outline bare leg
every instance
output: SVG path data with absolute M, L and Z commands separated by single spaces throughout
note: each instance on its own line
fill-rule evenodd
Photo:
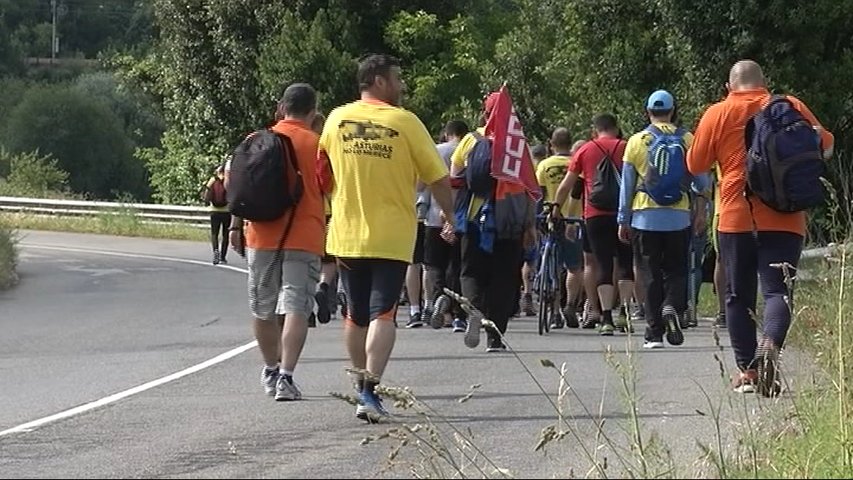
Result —
M 584 286 L 590 305 L 591 312 L 601 312 L 600 308 L 597 290 L 596 278 L 597 272 L 597 263 L 593 254 L 584 252 L 584 259 L 585 264 L 584 271 Z
M 308 332 L 308 327 L 307 320 L 304 315 L 294 314 L 286 314 L 281 338 L 282 362 L 281 366 L 284 371 L 292 373 L 295 369 L 305 343 Z
M 344 330 L 345 341 L 353 368 L 357 370 L 365 370 L 367 366 L 366 340 L 368 335 L 368 328 L 358 326 L 346 320 Z M 363 381 L 363 374 L 359 373 L 354 375 L 360 390 Z
M 265 365 L 270 368 L 278 365 L 280 356 L 279 351 L 281 343 L 282 331 L 279 322 L 275 320 L 263 320 L 255 318 L 253 321 L 253 329 Z
M 380 318 L 371 322 L 370 326 L 367 331 L 366 342 L 366 356 L 367 370 L 375 382 L 378 383 L 387 365 L 395 343 L 396 335 L 396 327 L 392 321 Z
M 420 311 L 421 297 L 421 288 L 422 266 L 421 264 L 412 264 L 408 266 L 406 274 L 406 288 L 410 306 L 410 310 L 414 313 Z

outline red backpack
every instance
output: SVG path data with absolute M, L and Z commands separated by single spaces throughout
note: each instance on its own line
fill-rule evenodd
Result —
M 216 177 L 208 190 L 206 199 L 212 206 L 220 208 L 228 205 L 226 192 L 224 182 L 220 179 Z

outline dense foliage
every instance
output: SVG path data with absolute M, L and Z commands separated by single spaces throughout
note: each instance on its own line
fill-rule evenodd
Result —
M 145 164 L 155 200 L 186 203 L 195 200 L 198 184 L 245 133 L 270 121 L 277 97 L 288 82 L 308 81 L 318 89 L 324 111 L 355 98 L 354 62 L 366 52 L 389 52 L 402 58 L 408 90 L 406 104 L 436 133 L 447 119 L 461 117 L 475 123 L 483 94 L 507 81 L 530 136 L 541 142 L 555 126 L 565 125 L 578 137 L 587 134 L 590 116 L 602 110 L 617 113 L 627 134 L 643 126 L 642 100 L 656 88 L 667 88 L 677 96 L 682 123 L 691 127 L 708 104 L 721 98 L 728 69 L 739 58 L 753 58 L 763 65 L 775 91 L 795 93 L 808 103 L 838 139 L 833 181 L 841 192 L 850 190 L 849 180 L 837 174 L 848 170 L 853 92 L 844 84 L 853 74 L 853 34 L 847 27 L 853 20 L 853 0 L 816 0 L 807 3 L 778 0 L 746 0 L 727 2 L 704 0 L 579 0 L 568 2 L 557 0 L 269 0 L 126 0 L 114 3 L 107 15 L 126 15 L 124 28 L 92 18 L 87 38 L 79 26 L 64 32 L 65 45 L 86 57 L 101 56 L 130 97 L 96 94 L 104 83 L 91 79 L 76 90 L 106 98 L 114 107 L 107 108 L 129 133 L 137 164 Z M 8 8 L 0 18 L 0 57 L 39 50 L 46 10 L 24 22 L 26 8 Z M 48 5 L 47 1 L 0 0 L 0 5 Z M 0 75 L 20 72 L 21 65 L 3 60 Z M 82 163 L 53 152 L 63 168 Z M 81 174 L 70 170 L 72 187 L 78 189 Z M 137 112 L 128 109 L 127 97 L 136 99 Z M 90 2 L 76 1 L 67 4 L 77 8 Z M 0 98 L 0 108 L 10 101 Z

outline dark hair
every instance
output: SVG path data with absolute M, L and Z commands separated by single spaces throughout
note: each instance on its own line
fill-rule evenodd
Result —
M 390 55 L 384 54 L 370 54 L 359 60 L 357 75 L 357 81 L 359 86 L 359 90 L 363 91 L 373 86 L 376 76 L 388 77 L 390 72 L 393 67 L 400 67 L 400 60 Z
M 444 133 L 449 136 L 452 135 L 460 138 L 467 134 L 470 130 L 466 122 L 459 120 L 450 120 L 446 125 L 444 129 Z
M 288 86 L 285 90 L 279 102 L 278 109 L 279 117 L 283 114 L 291 116 L 304 117 L 317 108 L 317 97 L 316 92 L 312 86 L 306 83 L 295 83 Z
M 602 113 L 595 116 L 592 121 L 593 126 L 595 130 L 600 132 L 605 131 L 613 131 L 618 129 L 618 123 L 617 119 L 614 114 L 606 113 Z
M 572 139 L 569 130 L 563 127 L 557 127 L 552 133 L 550 141 L 553 147 L 557 148 L 566 149 L 570 149 L 572 144 Z
M 538 144 L 531 147 L 531 155 L 535 158 L 543 158 L 548 155 L 548 151 L 547 147 L 543 144 Z

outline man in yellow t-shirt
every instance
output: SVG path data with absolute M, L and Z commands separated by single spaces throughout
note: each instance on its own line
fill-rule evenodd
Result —
M 582 267 L 582 250 L 580 240 L 569 240 L 561 235 L 560 244 L 560 254 L 564 268 L 568 271 L 566 279 L 566 286 L 567 298 L 561 315 L 556 316 L 552 321 L 551 328 L 560 329 L 565 324 L 572 328 L 578 327 L 577 312 L 577 304 L 583 284 Z M 553 203 L 560 184 L 567 173 L 572 153 L 572 144 L 571 135 L 567 128 L 560 127 L 553 131 L 550 142 L 554 155 L 544 160 L 538 165 L 536 174 L 538 182 L 543 191 L 543 205 Z M 563 205 L 561 212 L 563 218 L 579 221 L 582 217 L 581 204 L 578 200 Z M 578 183 L 575 189 L 578 198 L 582 189 L 582 183 Z M 525 302 L 530 294 L 525 293 Z
M 326 247 L 328 253 L 338 258 L 340 275 L 348 301 L 345 336 L 353 369 L 367 373 L 356 377 L 359 393 L 358 418 L 368 420 L 388 414 L 375 392 L 375 388 L 384 372 L 395 342 L 395 322 L 396 310 L 408 264 L 412 262 L 416 236 L 417 219 L 413 201 L 418 180 L 427 184 L 447 219 L 452 219 L 452 198 L 447 168 L 440 157 L 426 128 L 415 115 L 399 106 L 404 88 L 400 75 L 400 61 L 388 55 L 370 55 L 359 63 L 357 76 L 361 95 L 360 100 L 338 107 L 329 114 L 319 141 L 319 182 L 324 192 L 330 195 L 332 213 Z

